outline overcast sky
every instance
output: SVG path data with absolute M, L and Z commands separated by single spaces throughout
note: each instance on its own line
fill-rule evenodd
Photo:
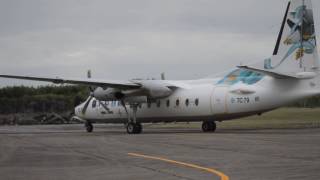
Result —
M 240 64 L 264 59 L 271 55 L 281 23 L 287 3 L 286 0 L 148 0 L 24 0 L 0 0 L 0 74 L 51 76 L 85 78 L 87 69 L 91 69 L 94 78 L 115 79 L 148 78 L 154 77 L 159 78 L 161 72 L 165 72 L 168 79 L 195 79 L 226 70 Z M 39 84 L 33 82 L 0 80 L 0 86 L 26 84 Z

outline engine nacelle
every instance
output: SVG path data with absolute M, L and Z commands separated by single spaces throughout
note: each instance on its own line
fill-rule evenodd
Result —
M 104 89 L 100 87 L 98 87 L 94 90 L 93 95 L 97 100 L 102 101 L 110 101 L 122 99 L 124 96 L 125 95 L 121 92 L 122 91 L 114 88 L 110 88 Z
M 172 90 L 166 86 L 162 84 L 156 82 L 150 81 L 148 82 L 146 82 L 142 83 L 143 87 L 142 88 L 146 91 L 147 91 L 148 96 L 152 98 L 164 98 L 172 94 Z
M 148 97 L 152 99 L 156 99 L 163 98 L 167 97 L 171 95 L 173 91 L 164 84 L 156 81 L 142 81 L 144 82 L 140 82 L 142 86 L 142 87 L 138 89 L 126 90 L 122 90 L 114 88 L 106 88 L 106 89 L 99 87 L 97 87 L 94 91 L 92 95 L 98 100 L 103 101 L 110 101 L 124 99 L 124 98 L 129 99 L 126 101 L 132 101 L 132 103 L 135 99 L 137 102 L 145 102 L 145 98 Z

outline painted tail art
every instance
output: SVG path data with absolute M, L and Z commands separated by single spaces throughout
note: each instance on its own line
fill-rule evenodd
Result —
M 290 72 L 294 72 L 311 71 L 316 67 L 318 67 L 318 58 L 316 48 L 316 39 L 312 6 L 311 0 L 291 0 L 288 4 L 282 24 L 278 37 L 276 45 L 272 57 L 264 61 L 264 69 L 269 70 L 278 69 L 281 71 Z

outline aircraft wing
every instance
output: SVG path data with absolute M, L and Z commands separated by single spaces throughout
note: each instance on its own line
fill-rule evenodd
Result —
M 86 85 L 102 87 L 108 87 L 126 90 L 127 89 L 136 89 L 141 87 L 141 85 L 140 84 L 128 81 L 112 80 L 105 80 L 85 79 L 67 79 L 58 77 L 54 78 L 42 77 L 26 76 L 8 75 L 0 75 L 0 77 L 5 78 L 20 79 L 27 80 L 42 81 L 47 82 L 51 82 L 57 84 L 66 84 L 64 83 L 71 84 Z

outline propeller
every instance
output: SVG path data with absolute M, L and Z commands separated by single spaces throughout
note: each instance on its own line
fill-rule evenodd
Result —
M 90 95 L 86 101 L 82 110 L 82 114 L 85 114 L 88 107 L 93 97 L 90 92 Z
M 88 70 L 87 73 L 87 78 L 90 79 L 91 79 L 92 76 L 91 71 L 92 70 Z M 89 87 L 90 93 L 94 93 L 92 92 L 96 89 L 94 87 L 90 86 Z
M 89 96 L 85 103 L 85 104 L 82 110 L 82 113 L 85 114 L 89 105 L 91 101 L 94 97 L 93 92 L 94 94 L 95 87 L 91 86 L 89 86 L 90 95 Z M 101 106 L 109 113 L 111 113 L 109 114 L 113 113 L 105 104 L 100 101 L 101 100 L 96 99 Z M 88 70 L 87 73 L 87 77 L 89 80 L 92 76 L 91 75 L 91 70 Z
M 84 106 L 82 110 L 82 114 L 85 114 L 90 103 L 93 98 L 93 94 L 94 88 L 95 87 L 89 86 L 89 90 L 90 92 L 89 96 L 85 102 Z M 88 70 L 87 73 L 87 78 L 90 79 L 91 77 L 91 70 Z

